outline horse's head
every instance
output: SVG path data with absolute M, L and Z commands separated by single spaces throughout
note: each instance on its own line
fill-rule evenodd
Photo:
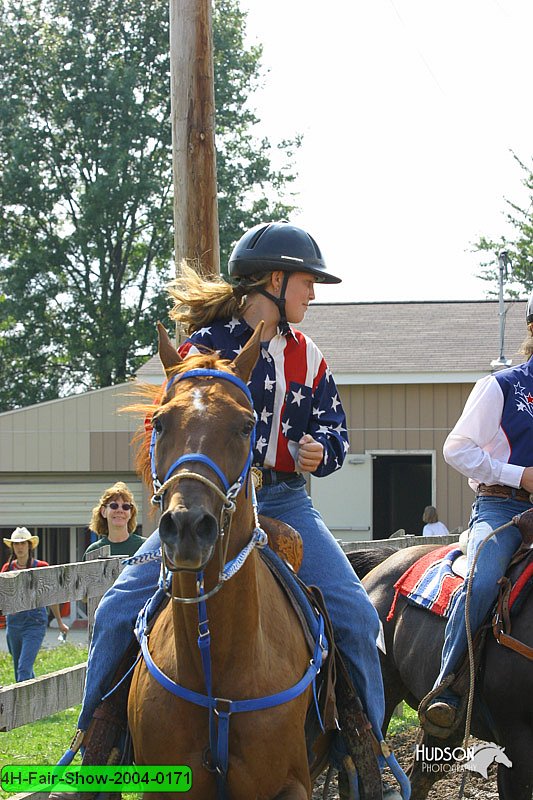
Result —
M 262 327 L 260 323 L 250 340 L 232 362 L 222 360 L 215 354 L 190 356 L 184 361 L 172 344 L 163 326 L 159 325 L 159 354 L 168 379 L 163 400 L 152 418 L 151 467 L 156 489 L 155 498 L 162 506 L 159 530 L 168 566 L 172 569 L 197 571 L 203 569 L 213 556 L 218 537 L 227 534 L 224 521 L 232 509 L 241 486 L 249 480 L 249 470 L 251 463 L 255 417 L 247 384 L 258 357 Z

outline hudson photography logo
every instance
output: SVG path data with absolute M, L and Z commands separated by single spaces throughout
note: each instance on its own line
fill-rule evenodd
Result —
M 417 745 L 414 752 L 415 760 L 422 762 L 422 772 L 442 772 L 449 773 L 462 772 L 466 770 L 480 775 L 486 779 L 488 775 L 488 769 L 493 763 L 502 764 L 508 768 L 512 767 L 512 763 L 505 753 L 505 749 L 493 743 L 480 743 L 468 748 L 447 746 L 443 747 L 435 746 Z

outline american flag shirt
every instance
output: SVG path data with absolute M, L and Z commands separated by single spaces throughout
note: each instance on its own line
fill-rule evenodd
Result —
M 328 475 L 341 467 L 349 447 L 345 415 L 334 380 L 321 352 L 310 338 L 292 327 L 286 335 L 276 334 L 269 343 L 262 343 L 259 359 L 253 371 L 249 385 L 257 417 L 254 465 L 286 472 L 297 471 L 295 460 L 297 456 L 299 439 L 307 433 L 324 446 L 324 454 L 322 462 L 313 474 L 318 477 Z M 216 321 L 196 331 L 179 347 L 181 356 L 214 350 L 223 358 L 233 360 L 241 351 L 254 332 L 242 317 Z

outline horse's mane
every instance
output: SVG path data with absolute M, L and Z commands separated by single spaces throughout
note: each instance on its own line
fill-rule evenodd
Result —
M 169 379 L 178 374 L 193 369 L 215 369 L 230 372 L 229 366 L 230 361 L 226 359 L 221 359 L 217 353 L 210 352 L 190 355 L 174 368 L 168 372 L 167 378 L 162 386 L 154 384 L 140 382 L 133 387 L 131 396 L 139 398 L 139 402 L 132 403 L 119 410 L 137 415 L 143 420 L 133 437 L 132 444 L 136 452 L 134 461 L 136 470 L 147 486 L 151 486 L 151 469 L 149 451 L 149 447 L 152 429 L 151 420 L 155 412 L 163 405 L 172 404 L 172 399 L 165 401 L 165 395 L 164 390 Z

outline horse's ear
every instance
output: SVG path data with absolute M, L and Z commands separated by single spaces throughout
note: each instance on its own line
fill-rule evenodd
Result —
M 167 377 L 177 366 L 181 364 L 183 360 L 172 343 L 168 334 L 164 326 L 159 322 L 157 323 L 158 335 L 158 350 L 159 356 L 164 368 Z
M 250 376 L 259 356 L 261 337 L 264 325 L 264 321 L 260 321 L 257 326 L 252 336 L 243 349 L 231 363 L 235 373 L 245 382 L 249 382 Z

